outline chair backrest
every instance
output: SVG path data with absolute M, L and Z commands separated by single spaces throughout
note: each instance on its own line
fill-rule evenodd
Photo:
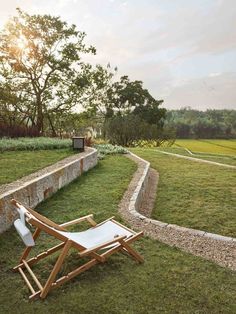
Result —
M 17 219 L 14 223 L 14 225 L 18 233 L 22 239 L 26 246 L 33 246 L 34 244 L 34 240 L 32 235 L 30 231 L 26 226 L 26 222 L 28 222 L 36 227 L 57 238 L 60 240 L 63 240 L 67 238 L 61 234 L 57 231 L 67 231 L 66 229 L 55 223 L 49 219 L 30 208 L 24 206 L 20 203 L 13 199 L 11 202 L 20 215 L 20 219 Z
M 26 222 L 25 224 L 26 218 L 26 214 L 27 216 L 28 212 L 26 208 L 20 204 L 17 205 L 19 206 L 15 206 L 15 207 L 18 212 L 20 216 L 20 219 L 15 220 L 14 223 L 16 230 L 20 236 L 22 240 L 26 246 L 34 246 L 35 244 L 31 231 L 26 227 Z
M 22 223 L 21 219 L 18 219 L 14 221 L 14 225 L 17 231 L 25 245 L 28 247 L 34 246 L 35 244 L 33 237 L 30 231 L 25 225 L 26 224 Z

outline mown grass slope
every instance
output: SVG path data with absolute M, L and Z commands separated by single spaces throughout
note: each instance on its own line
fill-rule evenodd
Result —
M 220 234 L 230 236 L 236 236 L 236 204 L 236 170 L 229 169 L 213 165 L 191 161 L 161 154 L 155 149 L 138 149 L 131 149 L 141 157 L 151 162 L 151 167 L 157 170 L 160 174 L 155 206 L 152 216 L 156 219 L 166 222 Z
M 236 309 L 235 298 L 236 277 L 234 273 L 205 260 L 185 253 L 177 249 L 146 238 L 136 242 L 135 247 L 145 258 L 144 264 L 137 264 L 131 259 L 121 254 L 112 256 L 107 263 L 98 265 L 80 276 L 50 293 L 46 300 L 29 301 L 27 297 L 29 292 L 23 283 L 19 274 L 13 273 L 9 270 L 16 263 L 23 247 L 15 231 L 12 229 L 0 236 L 0 283 L 1 313 L 70 313 L 104 314 L 185 313 L 225 313 L 235 313 Z M 134 163 L 122 156 L 111 156 L 99 162 L 99 165 L 37 207 L 41 213 L 58 222 L 62 222 L 92 212 L 98 222 L 113 215 L 120 220 L 117 210 L 118 204 L 136 168 Z M 33 269 L 44 283 L 56 259 L 53 255 Z M 60 273 L 65 274 L 79 263 L 78 255 L 72 251 L 72 259 L 68 259 Z M 42 234 L 39 239 L 41 244 L 36 250 L 41 250 L 54 243 L 50 238 Z
M 9 183 L 22 177 L 28 175 L 45 167 L 52 164 L 73 154 L 74 152 L 70 149 L 54 149 L 52 150 L 48 150 L 26 151 L 7 151 L 0 154 L 0 185 L 4 184 Z

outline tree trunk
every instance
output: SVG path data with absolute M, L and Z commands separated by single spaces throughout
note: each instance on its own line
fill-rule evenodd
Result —
M 37 115 L 36 118 L 36 126 L 38 131 L 40 135 L 43 135 L 44 130 L 43 129 L 43 106 L 41 102 L 40 96 L 37 97 L 36 108 Z

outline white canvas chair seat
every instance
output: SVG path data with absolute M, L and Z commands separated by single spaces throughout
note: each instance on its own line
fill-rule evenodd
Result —
M 127 238 L 132 237 L 133 233 L 111 221 L 108 221 L 96 227 L 92 228 L 82 232 L 65 232 L 59 231 L 59 233 L 65 236 L 69 239 L 81 245 L 87 249 L 89 249 L 93 247 L 98 246 L 109 241 L 110 241 L 119 236 L 126 236 Z M 118 243 L 114 243 L 110 245 L 105 247 L 106 248 L 111 247 L 118 244 Z
M 132 257 L 138 262 L 143 262 L 142 256 L 132 248 L 130 244 L 142 236 L 143 232 L 136 232 L 119 223 L 112 217 L 98 225 L 94 220 L 92 214 L 87 215 L 59 225 L 30 208 L 27 208 L 15 200 L 10 201 L 20 214 L 20 219 L 16 220 L 14 224 L 17 231 L 26 246 L 20 259 L 20 263 L 12 269 L 18 271 L 31 291 L 30 299 L 39 296 L 44 299 L 50 290 L 55 288 L 66 282 L 95 265 L 99 263 L 103 263 L 113 254 L 117 252 L 124 252 Z M 31 266 L 59 250 L 62 250 L 45 284 L 42 285 L 31 268 Z M 87 257 L 91 259 L 61 278 L 56 279 L 63 263 L 71 248 L 76 249 L 78 253 L 77 258 Z M 29 259 L 26 258 L 35 244 L 37 239 L 42 231 L 62 242 Z M 76 232 L 69 232 L 67 228 L 86 220 L 91 226 L 86 231 Z M 35 291 L 24 271 L 28 271 L 37 286 L 39 290 Z M 33 236 L 25 224 L 30 224 L 35 230 Z

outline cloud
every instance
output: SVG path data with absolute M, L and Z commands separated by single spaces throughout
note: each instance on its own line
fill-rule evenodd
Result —
M 208 108 L 211 109 L 216 108 L 221 109 L 225 108 L 232 109 L 236 109 L 235 103 L 236 95 L 236 72 L 232 73 L 226 73 L 214 75 L 210 77 L 204 77 L 196 79 L 193 79 L 180 85 L 173 87 L 169 95 L 165 99 L 165 106 L 168 108 L 179 108 L 185 106 L 190 106 L 194 108 L 203 110 Z
M 146 37 L 144 41 L 145 43 L 142 48 L 143 52 L 151 51 L 151 49 L 156 51 L 166 49 L 181 47 L 185 49 L 184 57 L 189 57 L 194 54 L 201 53 L 208 53 L 213 54 L 236 48 L 236 22 L 235 24 L 236 11 L 235 0 L 228 0 L 226 1 L 215 1 L 210 5 L 210 9 L 206 11 L 206 7 L 202 7 L 199 5 L 194 5 L 190 0 L 187 5 L 187 6 L 180 8 L 169 14 L 163 14 L 161 18 L 161 23 L 151 32 Z
M 112 66 L 118 66 L 120 76 L 126 74 L 133 79 L 142 80 L 145 86 L 156 98 L 164 98 L 166 106 L 182 106 L 185 102 L 189 105 L 203 107 L 216 105 L 221 106 L 231 106 L 236 103 L 236 95 L 231 82 L 235 83 L 235 76 L 228 73 L 236 71 L 236 12 L 235 0 L 167 0 L 163 1 L 157 0 L 118 0 L 101 0 L 97 1 L 91 0 L 40 0 L 8 0 L 1 5 L 0 18 L 0 23 L 6 20 L 9 15 L 14 15 L 17 6 L 30 13 L 59 15 L 65 21 L 76 24 L 79 30 L 87 32 L 86 42 L 95 46 L 97 50 L 97 56 L 87 57 L 88 62 L 105 64 L 110 62 Z

